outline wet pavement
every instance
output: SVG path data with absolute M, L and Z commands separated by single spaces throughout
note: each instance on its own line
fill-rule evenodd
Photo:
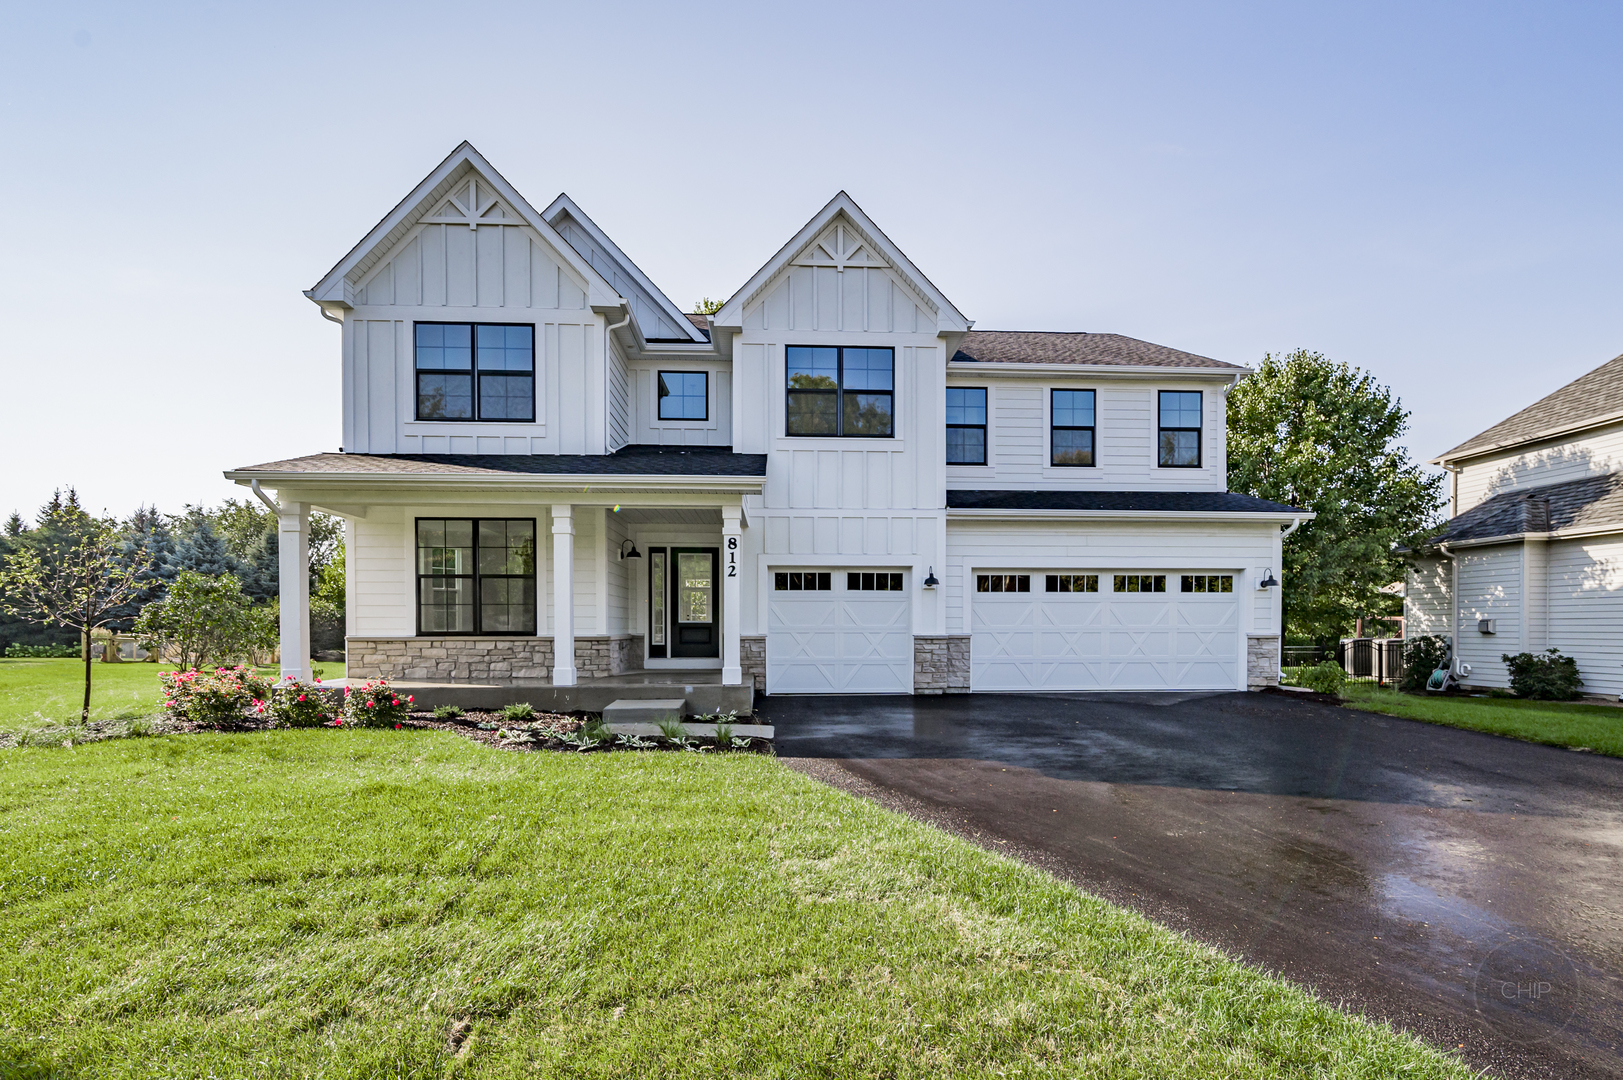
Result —
M 1476 1068 L 1507 1077 L 1623 1076 L 1623 761 L 1329 706 L 1274 692 L 1212 695 L 986 695 L 926 698 L 760 698 L 763 722 L 777 725 L 777 752 L 794 768 L 1032 862 L 1099 895 L 1459 1053 Z

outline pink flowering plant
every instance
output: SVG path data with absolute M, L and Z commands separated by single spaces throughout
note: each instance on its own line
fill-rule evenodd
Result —
M 394 691 L 386 680 L 381 679 L 367 682 L 357 687 L 346 687 L 344 708 L 341 727 L 396 727 L 406 720 L 414 702 L 414 697 Z
M 271 693 L 271 681 L 244 666 L 218 668 L 211 672 L 194 670 L 161 673 L 163 707 L 168 717 L 216 730 L 229 730 L 243 727 L 248 720 L 264 715 L 265 703 Z
M 265 703 L 264 710 L 275 728 L 311 728 L 334 724 L 343 714 L 343 701 L 337 691 L 317 685 L 299 683 L 289 676 L 287 680 L 278 685 Z

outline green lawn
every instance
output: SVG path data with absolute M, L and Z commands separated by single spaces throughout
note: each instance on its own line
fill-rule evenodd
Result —
M 1497 734 L 1555 746 L 1580 747 L 1615 756 L 1623 756 L 1623 709 L 1615 706 L 1493 698 L 1473 698 L 1428 694 L 1424 696 L 1377 688 L 1370 684 L 1350 683 L 1341 694 L 1348 706 L 1400 717 Z
M 16 730 L 78 721 L 83 698 L 83 661 L 76 659 L 0 659 L 0 730 Z M 108 664 L 92 663 L 92 720 L 120 719 L 157 713 L 160 699 L 158 673 L 174 667 L 132 662 Z M 342 674 L 342 665 L 318 665 L 318 673 L 326 677 L 323 669 L 330 668 L 336 677 Z M 262 668 L 274 678 L 280 674 L 276 668 Z
M 282 731 L 137 739 L 0 753 L 0 939 L 5 941 L 0 1051 L 12 1077 L 317 1077 L 715 1076 L 1470 1077 L 1457 1061 L 1350 1015 L 1015 862 L 812 782 L 763 755 L 501 753 L 437 732 Z

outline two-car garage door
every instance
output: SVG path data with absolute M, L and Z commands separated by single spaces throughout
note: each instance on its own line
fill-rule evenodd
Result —
M 1233 574 L 1143 574 L 1065 573 L 975 574 L 971 585 L 971 684 L 976 691 L 1234 689 L 1239 685 L 1240 653 L 1239 612 Z

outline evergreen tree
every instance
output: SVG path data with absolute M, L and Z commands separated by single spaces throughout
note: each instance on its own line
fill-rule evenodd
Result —
M 4 530 L 6 536 L 11 537 L 19 537 L 27 528 L 26 524 L 18 512 L 14 510 L 6 523 Z
M 199 507 L 192 506 L 176 523 L 173 565 L 176 570 L 186 570 L 209 577 L 218 577 L 225 574 L 239 574 L 241 563 L 231 554 L 208 515 Z
M 177 572 L 175 561 L 176 544 L 166 518 L 153 507 L 139 507 L 124 525 L 117 546 L 117 557 L 121 565 L 137 567 L 138 591 L 129 604 L 119 612 L 113 627 L 120 631 L 128 631 L 143 607 L 162 598 Z
M 279 547 L 276 523 L 273 518 L 243 554 L 240 574 L 244 592 L 253 602 L 258 603 L 276 599 L 279 594 Z

